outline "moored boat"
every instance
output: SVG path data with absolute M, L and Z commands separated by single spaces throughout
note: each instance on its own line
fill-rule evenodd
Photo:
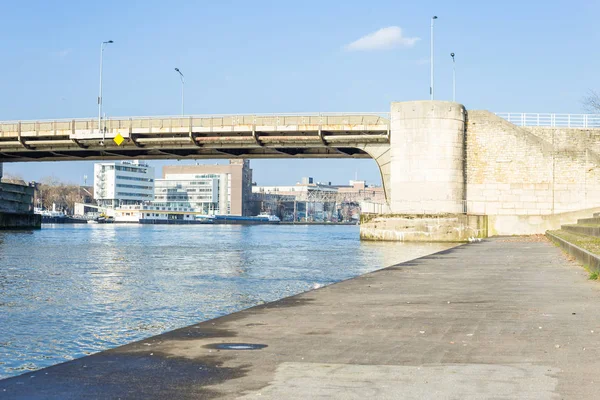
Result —
M 245 216 L 223 215 L 215 215 L 213 219 L 214 223 L 219 224 L 240 224 L 244 225 L 263 224 L 278 224 L 281 220 L 276 216 L 262 213 L 257 216 Z

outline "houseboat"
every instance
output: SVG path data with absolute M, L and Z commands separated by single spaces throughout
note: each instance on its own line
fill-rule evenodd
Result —
M 262 224 L 276 224 L 281 221 L 277 216 L 262 214 L 254 216 L 214 215 L 207 215 L 200 211 L 189 208 L 166 207 L 162 206 L 144 205 L 125 205 L 115 210 L 115 222 L 120 223 L 161 224 L 241 224 L 245 225 Z
M 160 224 L 203 224 L 212 223 L 212 221 L 200 212 L 190 208 L 165 207 L 149 205 L 125 205 L 115 210 L 115 222 L 120 223 Z

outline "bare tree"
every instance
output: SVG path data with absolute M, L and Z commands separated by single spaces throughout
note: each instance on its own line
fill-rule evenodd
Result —
M 600 96 L 597 92 L 593 90 L 589 90 L 587 95 L 582 99 L 582 103 L 586 111 L 592 113 L 600 113 Z
M 46 209 L 52 209 L 54 205 L 59 210 L 63 210 L 71 214 L 74 210 L 74 204 L 77 202 L 82 202 L 83 197 L 80 187 L 77 185 L 68 185 L 53 177 L 49 177 L 42 179 L 42 182 L 36 185 L 35 204 Z

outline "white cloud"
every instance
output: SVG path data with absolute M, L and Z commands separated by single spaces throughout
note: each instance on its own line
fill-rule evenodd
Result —
M 397 26 L 393 26 L 389 27 L 383 28 L 375 32 L 368 34 L 349 44 L 344 47 L 346 51 L 359 51 L 382 50 L 386 50 L 401 47 L 408 48 L 413 47 L 420 38 L 416 37 L 404 37 L 401 28 Z
M 57 52 L 56 53 L 57 56 L 61 58 L 63 58 L 70 54 L 71 53 L 71 49 L 64 49 Z

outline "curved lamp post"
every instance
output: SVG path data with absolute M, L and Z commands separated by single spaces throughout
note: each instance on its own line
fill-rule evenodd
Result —
M 181 83 L 181 114 L 183 117 L 184 113 L 184 85 L 185 81 L 184 80 L 184 76 L 180 70 L 179 68 L 175 68 L 175 71 L 180 75 Z

